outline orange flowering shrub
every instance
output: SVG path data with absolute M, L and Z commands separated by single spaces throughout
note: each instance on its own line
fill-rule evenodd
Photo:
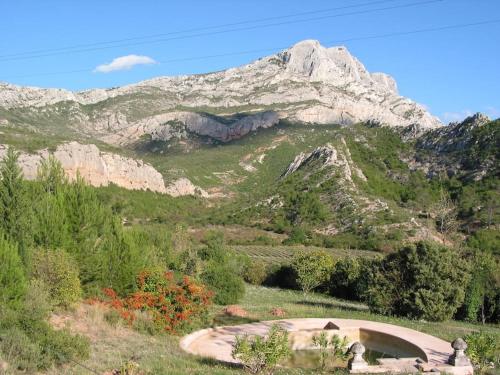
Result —
M 138 275 L 137 279 L 139 290 L 121 299 L 113 289 L 106 288 L 102 291 L 108 298 L 104 303 L 108 306 L 118 311 L 124 320 L 132 324 L 136 318 L 135 311 L 146 311 L 150 313 L 154 322 L 166 331 L 173 332 L 187 328 L 194 321 L 202 319 L 207 316 L 208 308 L 212 301 L 213 293 L 204 286 L 185 276 L 179 280 L 175 279 L 172 272 L 165 272 L 161 274 L 157 272 L 143 271 Z

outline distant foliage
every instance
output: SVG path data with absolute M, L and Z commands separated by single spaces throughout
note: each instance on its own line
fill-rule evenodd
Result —
M 162 330 L 175 333 L 181 332 L 198 323 L 206 318 L 213 294 L 203 285 L 186 276 L 177 281 L 172 272 L 144 271 L 138 275 L 138 290 L 122 299 L 114 290 L 108 288 L 103 291 L 108 298 L 103 303 L 118 311 L 123 319 L 131 324 L 138 318 L 137 313 L 143 311 L 148 313 L 155 324 Z
M 374 266 L 370 273 L 365 297 L 371 311 L 387 315 L 395 315 L 432 321 L 443 321 L 451 318 L 464 301 L 465 291 L 469 278 L 467 260 L 458 255 L 455 251 L 448 248 L 429 243 L 421 242 L 415 245 L 406 246 L 397 252 L 386 256 L 382 261 Z
M 303 291 L 307 294 L 327 282 L 334 267 L 334 261 L 330 254 L 322 250 L 318 250 L 311 252 L 299 252 L 294 258 L 292 262 L 292 267 L 295 271 L 297 276 L 297 282 Z
M 291 355 L 291 351 L 288 339 L 288 332 L 284 329 L 277 325 L 273 325 L 266 337 L 257 336 L 253 337 L 245 336 L 237 336 L 236 341 L 233 346 L 232 354 L 233 358 L 240 360 L 247 371 L 253 374 L 265 372 L 268 374 L 272 374 L 277 365 Z

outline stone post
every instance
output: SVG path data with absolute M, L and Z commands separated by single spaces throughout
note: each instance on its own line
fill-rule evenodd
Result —
M 449 357 L 449 364 L 453 365 L 454 366 L 470 366 L 471 364 L 470 360 L 468 358 L 464 353 L 467 348 L 467 344 L 466 343 L 463 339 L 459 338 L 458 338 L 452 342 L 451 345 L 454 350 L 454 354 Z
M 363 355 L 364 354 L 366 349 L 365 348 L 360 342 L 356 342 L 350 347 L 349 351 L 353 354 L 353 356 L 348 362 L 348 369 L 351 370 L 355 370 L 362 369 L 368 367 L 368 363 L 364 360 Z

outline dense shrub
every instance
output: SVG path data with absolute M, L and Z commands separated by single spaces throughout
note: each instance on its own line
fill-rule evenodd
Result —
M 294 257 L 292 263 L 292 267 L 295 271 L 297 275 L 297 283 L 305 293 L 311 292 L 314 289 L 321 286 L 327 282 L 333 269 L 334 263 L 333 258 L 326 252 L 322 250 L 318 250 L 310 252 L 298 252 Z
M 303 228 L 299 227 L 294 227 L 291 231 L 289 236 L 284 242 L 283 240 L 283 244 L 287 245 L 300 244 L 306 244 L 308 240 L 308 237 L 306 232 Z
M 208 232 L 203 241 L 205 246 L 198 251 L 198 255 L 204 263 L 200 278 L 215 294 L 214 298 L 214 302 L 221 305 L 234 304 L 238 302 L 244 295 L 245 289 L 243 278 L 245 271 L 245 267 L 249 264 L 250 260 L 248 256 L 241 255 L 236 253 L 225 245 L 224 237 L 221 232 L 213 231 Z
M 21 370 L 32 372 L 42 370 L 78 359 L 86 359 L 89 355 L 89 345 L 88 340 L 80 336 L 71 334 L 66 330 L 54 330 L 47 321 L 51 306 L 48 300 L 49 292 L 43 284 L 38 281 L 30 283 L 23 301 L 13 308 L 0 304 L 0 350 L 4 358 L 13 366 Z
M 465 293 L 464 291 L 468 281 L 467 262 L 450 249 L 432 244 L 421 242 L 415 245 L 407 246 L 395 253 L 387 255 L 384 259 L 371 270 L 365 295 L 366 299 L 371 311 L 383 314 L 404 316 L 432 321 L 439 321 L 450 319 L 464 300 Z
M 472 236 L 468 237 L 467 243 L 470 247 L 481 250 L 485 252 L 490 252 L 497 255 L 500 255 L 500 232 L 495 229 L 484 229 L 476 231 Z
M 357 257 L 340 259 L 336 264 L 330 277 L 329 287 L 329 291 L 332 296 L 350 300 L 361 300 L 364 292 L 367 286 L 367 276 L 371 267 L 375 264 L 376 260 Z
M 475 367 L 481 372 L 488 368 L 496 368 L 500 367 L 500 335 L 491 333 L 482 332 L 474 332 L 466 335 L 464 338 L 468 346 L 466 352 Z
M 243 277 L 245 281 L 251 284 L 256 285 L 260 285 L 264 283 L 268 274 L 267 266 L 264 262 L 257 260 L 252 260 L 245 266 Z
M 177 281 L 172 272 L 144 271 L 138 275 L 137 280 L 139 290 L 121 299 L 113 289 L 105 289 L 104 291 L 108 299 L 104 301 L 108 306 L 118 311 L 124 320 L 131 324 L 139 317 L 141 312 L 147 312 L 158 327 L 165 331 L 174 332 L 184 331 L 197 323 L 206 319 L 208 308 L 211 303 L 212 293 L 202 285 L 185 276 Z
M 33 269 L 32 274 L 34 278 L 43 281 L 48 288 L 52 303 L 56 306 L 68 307 L 78 301 L 81 296 L 81 290 L 77 264 L 69 254 L 63 250 L 44 250 L 40 249 L 34 253 L 32 264 Z
M 215 293 L 214 302 L 220 305 L 236 304 L 244 295 L 245 291 L 245 288 L 243 280 L 239 275 L 235 274 L 233 270 L 226 266 L 212 262 L 207 264 L 205 269 L 201 276 L 203 282 Z

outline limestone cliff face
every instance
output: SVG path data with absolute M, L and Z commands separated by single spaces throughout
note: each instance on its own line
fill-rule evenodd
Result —
M 369 121 L 391 126 L 417 126 L 423 129 L 437 128 L 441 125 L 438 119 L 430 114 L 421 106 L 411 100 L 398 95 L 396 81 L 384 73 L 371 73 L 344 47 L 323 47 L 317 41 L 307 40 L 277 54 L 263 58 L 244 66 L 208 74 L 172 77 L 161 77 L 118 88 L 72 92 L 64 90 L 23 87 L 0 83 L 0 120 L 15 126 L 19 120 L 19 109 L 27 110 L 32 127 L 51 120 L 51 116 L 63 117 L 67 125 L 77 132 L 96 137 L 113 144 L 121 144 L 134 141 L 147 133 L 154 139 L 168 139 L 173 136 L 180 137 L 189 132 L 225 141 L 241 137 L 251 131 L 275 125 L 281 119 L 310 123 L 332 123 L 349 124 L 365 121 Z M 9 118 L 9 111 L 18 111 Z
M 179 178 L 173 182 L 166 188 L 166 192 L 171 196 L 176 197 L 188 195 L 199 196 L 206 198 L 210 195 L 204 190 L 199 187 L 195 186 L 189 179 L 185 178 Z
M 353 175 L 366 182 L 366 177 L 360 169 L 354 164 L 348 147 L 344 139 L 342 137 L 339 144 L 341 145 L 335 146 L 329 143 L 323 146 L 318 147 L 308 153 L 303 152 L 297 155 L 284 172 L 281 177 L 285 177 L 303 168 L 311 168 L 316 172 L 327 167 L 332 167 L 339 173 L 339 177 L 345 182 L 351 185 L 353 184 Z
M 53 155 L 61 164 L 70 180 L 74 180 L 78 173 L 90 184 L 94 186 L 106 186 L 112 183 L 127 189 L 148 190 L 163 193 L 167 192 L 162 175 L 150 165 L 138 160 L 123 157 L 119 155 L 100 151 L 95 145 L 85 145 L 75 142 L 59 145 Z M 48 158 L 50 154 L 48 150 L 42 150 L 35 154 L 20 153 L 19 164 L 23 171 L 24 177 L 28 179 L 35 179 L 39 165 L 43 160 Z M 6 151 L 6 146 L 0 145 L 0 159 L 4 158 Z

